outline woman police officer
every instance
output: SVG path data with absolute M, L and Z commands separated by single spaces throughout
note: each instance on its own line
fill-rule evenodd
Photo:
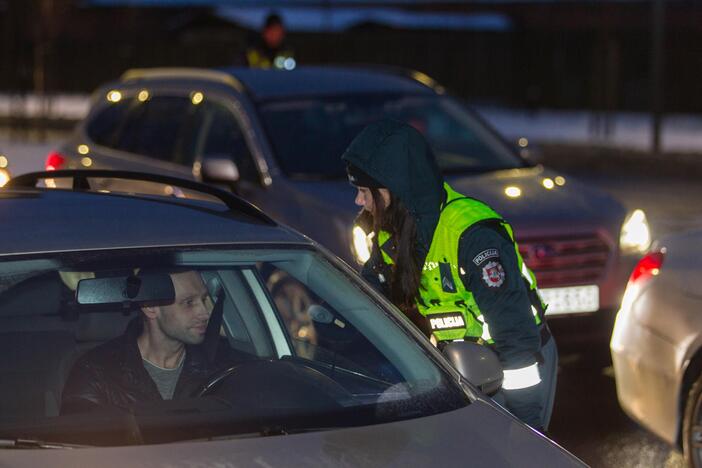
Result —
M 556 383 L 557 349 L 544 320 L 544 306 L 539 297 L 534 276 L 520 258 L 510 225 L 486 204 L 455 192 L 442 178 L 432 152 L 422 134 L 409 125 L 395 120 L 384 120 L 368 126 L 354 139 L 343 155 L 350 181 L 357 189 L 356 204 L 363 208 L 356 222 L 367 232 L 373 232 L 371 257 L 363 266 L 362 275 L 380 290 L 435 342 L 456 339 L 472 340 L 489 346 L 497 353 L 504 370 L 503 388 L 496 398 L 521 420 L 538 430 L 547 430 L 552 408 Z

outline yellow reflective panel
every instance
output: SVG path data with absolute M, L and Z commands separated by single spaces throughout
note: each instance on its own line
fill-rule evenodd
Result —
M 84 144 L 80 144 L 77 148 L 78 153 L 82 155 L 87 155 L 90 151 L 89 147 L 88 146 Z
M 149 98 L 149 92 L 146 90 L 142 90 L 138 93 L 137 97 L 138 101 L 143 102 L 147 101 Z
M 7 158 L 3 155 L 0 155 L 0 168 L 5 168 L 8 166 L 9 162 Z
M 522 192 L 520 188 L 515 186 L 509 186 L 505 188 L 505 193 L 508 197 L 512 198 L 516 198 L 521 196 Z
M 566 179 L 565 178 L 561 176 L 558 176 L 554 178 L 556 185 L 561 186 L 565 185 L 566 181 Z
M 106 97 L 109 102 L 113 102 L 114 103 L 118 102 L 122 99 L 122 95 L 120 91 L 114 90 L 112 90 L 108 92 Z
M 196 92 L 191 93 L 191 102 L 195 105 L 197 105 L 201 103 L 204 99 L 204 93 L 198 91 Z
M 554 188 L 555 184 L 553 180 L 549 178 L 544 178 L 542 181 L 542 185 L 548 190 L 550 190 Z
M 85 167 L 91 167 L 92 165 L 92 159 L 89 157 L 83 157 L 81 160 L 81 164 Z

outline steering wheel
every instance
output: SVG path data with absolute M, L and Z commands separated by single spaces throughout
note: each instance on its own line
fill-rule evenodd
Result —
M 353 395 L 337 382 L 323 373 L 297 360 L 284 358 L 280 359 L 254 360 L 242 363 L 224 369 L 214 374 L 193 393 L 195 397 L 215 396 L 233 405 L 283 407 L 294 407 L 310 409 L 342 408 L 345 403 L 354 399 Z

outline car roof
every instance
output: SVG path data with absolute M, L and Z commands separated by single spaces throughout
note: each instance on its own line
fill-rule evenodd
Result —
M 1 255 L 99 249 L 221 244 L 313 244 L 309 239 L 285 227 L 245 213 L 233 211 L 220 204 L 198 200 L 152 196 L 142 196 L 112 193 L 108 194 L 55 189 L 6 189 L 0 190 L 0 251 Z
M 143 83 L 143 80 L 169 82 L 176 80 L 198 82 L 206 81 L 218 87 L 225 86 L 233 87 L 240 92 L 244 91 L 255 101 L 278 100 L 308 96 L 323 96 L 353 94 L 396 93 L 423 94 L 444 93 L 443 88 L 422 72 L 385 67 L 359 66 L 301 66 L 292 71 L 284 71 L 246 68 L 242 67 L 230 67 L 217 70 L 190 68 L 157 68 L 128 70 L 121 78 L 123 83 Z

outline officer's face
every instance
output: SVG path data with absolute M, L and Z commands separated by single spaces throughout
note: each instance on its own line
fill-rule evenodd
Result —
M 371 214 L 375 215 L 375 204 L 371 190 L 366 187 L 357 187 L 357 194 L 355 200 L 355 204 Z M 390 201 L 390 194 L 388 190 L 383 188 L 377 189 L 383 200 L 384 208 L 388 208 Z
M 179 341 L 185 344 L 200 344 L 204 339 L 205 333 L 212 310 L 212 304 L 207 290 L 199 274 L 194 271 L 190 271 L 170 275 L 175 289 L 175 302 L 171 305 L 154 308 L 158 309 L 155 317 L 157 325 L 165 336 L 173 340 Z

